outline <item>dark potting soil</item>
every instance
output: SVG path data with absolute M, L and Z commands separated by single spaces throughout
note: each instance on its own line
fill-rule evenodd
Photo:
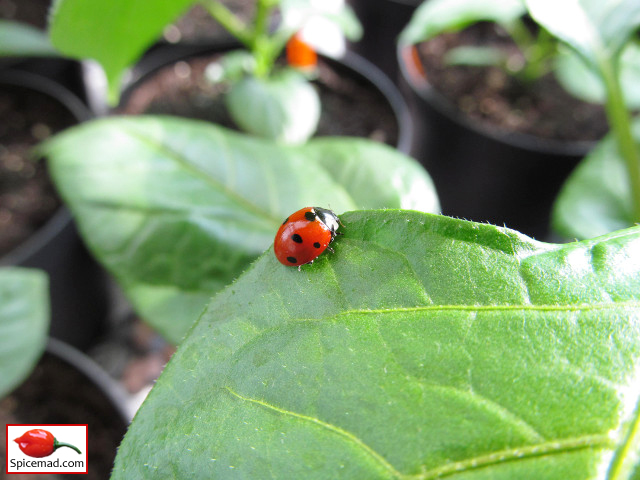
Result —
M 207 56 L 193 58 L 164 67 L 145 79 L 132 90 L 131 94 L 124 97 L 120 107 L 114 112 L 125 114 L 166 114 L 206 120 L 229 128 L 238 129 L 226 111 L 223 96 L 227 88 L 221 84 L 213 85 L 204 77 L 205 68 L 218 56 Z M 394 112 L 382 94 L 366 80 L 350 76 L 328 62 L 320 60 L 317 79 L 313 83 L 320 93 L 322 112 L 316 136 L 328 136 L 332 135 L 365 137 L 395 146 L 398 139 L 398 128 Z
M 428 81 L 434 88 L 462 112 L 475 120 L 487 122 L 503 130 L 515 131 L 539 137 L 560 140 L 580 140 L 591 141 L 600 139 L 608 130 L 605 113 L 602 106 L 583 102 L 570 95 L 559 84 L 551 73 L 546 74 L 529 86 L 523 85 L 498 67 L 485 67 L 446 65 L 444 59 L 445 53 L 458 46 L 492 46 L 500 49 L 509 55 L 510 61 L 517 63 L 524 61 L 521 53 L 507 34 L 499 27 L 490 23 L 479 23 L 457 33 L 447 33 L 418 45 L 419 56 Z
M 171 43 L 183 42 L 192 43 L 202 42 L 214 40 L 222 38 L 229 38 L 230 34 L 217 22 L 216 22 L 202 5 L 194 5 L 181 17 L 166 28 L 163 33 L 164 39 Z M 255 0 L 225 0 L 224 3 L 227 8 L 242 20 L 246 22 L 250 22 L 254 15 L 256 2 Z
M 0 416 L 15 423 L 48 424 L 88 424 L 88 474 L 81 477 L 91 480 L 103 480 L 109 478 L 116 452 L 126 430 L 126 425 L 120 414 L 97 386 L 88 380 L 85 375 L 56 356 L 45 353 L 28 379 L 0 403 Z M 78 475 L 68 474 L 50 478 L 77 479 Z M 0 458 L 5 455 L 6 451 L 4 447 L 0 451 Z
M 0 18 L 29 24 L 43 30 L 46 28 L 48 11 L 52 0 L 0 0 Z
M 4 85 L 0 87 L 0 255 L 5 254 L 30 236 L 50 218 L 60 205 L 60 201 L 57 196 L 47 174 L 45 162 L 33 160 L 30 156 L 30 149 L 53 134 L 77 122 L 71 113 L 63 106 L 47 95 L 18 86 Z

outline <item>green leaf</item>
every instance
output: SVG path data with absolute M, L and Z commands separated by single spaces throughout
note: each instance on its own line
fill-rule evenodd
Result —
M 104 68 L 109 84 L 109 100 L 115 105 L 119 96 L 121 81 L 124 70 L 131 66 L 160 35 L 165 27 L 181 15 L 195 0 L 150 1 L 144 0 L 58 0 L 54 5 L 50 21 L 50 37 L 53 44 L 62 53 L 75 58 L 97 60 Z
M 588 102 L 606 104 L 606 95 L 604 83 L 601 77 L 597 74 L 573 51 L 568 50 L 556 57 L 555 75 L 564 88 L 576 97 Z M 625 102 L 628 108 L 640 109 L 640 45 L 636 43 L 630 43 L 623 51 L 620 58 L 619 69 L 620 82 L 624 95 Z
M 538 23 L 552 34 L 572 47 L 591 65 L 597 66 L 605 59 L 609 59 L 618 55 L 633 33 L 640 25 L 640 3 L 636 0 L 564 0 L 560 2 L 553 0 L 525 0 L 530 14 Z
M 640 348 L 640 227 L 591 241 L 562 245 L 540 243 L 508 229 L 417 212 L 389 210 L 352 212 L 341 215 L 344 235 L 334 242 L 335 251 L 298 271 L 278 264 L 270 249 L 238 280 L 217 295 L 177 351 L 136 416 L 118 452 L 112 479 L 197 478 L 412 479 L 597 479 L 613 464 L 609 480 L 625 478 L 615 474 L 634 462 L 637 443 Z
M 633 208 L 628 175 L 624 160 L 620 155 L 613 134 L 608 134 L 588 156 L 584 158 L 562 187 L 552 211 L 552 222 L 554 230 L 568 238 L 590 238 L 634 225 L 633 224 Z M 633 123 L 633 132 L 636 144 L 640 146 L 640 118 Z
M 10 267 L 1 267 L 0 272 L 0 398 L 2 398 L 25 379 L 34 367 L 44 350 L 47 338 L 49 323 L 49 315 L 48 284 L 46 274 L 38 270 Z
M 422 3 L 416 10 L 409 23 L 402 32 L 399 39 L 400 45 L 408 45 L 425 41 L 445 32 L 457 31 L 479 21 L 492 21 L 504 25 L 508 24 L 524 15 L 526 11 L 523 0 L 430 0 Z
M 227 107 L 234 121 L 245 131 L 265 138 L 291 144 L 303 143 L 315 133 L 320 116 L 321 105 L 318 93 L 302 74 L 292 69 L 284 69 L 266 78 L 247 76 L 233 85 L 231 90 L 225 97 Z
M 293 211 L 306 206 L 329 207 L 338 213 L 355 208 L 405 207 L 434 212 L 440 208 L 430 178 L 418 163 L 387 146 L 360 139 L 324 139 L 296 147 L 287 147 L 235 133 L 207 123 L 171 117 L 123 117 L 94 121 L 66 131 L 42 146 L 41 151 L 50 158 L 50 166 L 56 185 L 75 216 L 82 234 L 94 254 L 116 277 L 139 312 L 169 339 L 177 343 L 201 312 L 213 293 L 228 284 L 271 244 L 279 225 Z
M 46 34 L 40 30 L 29 25 L 0 19 L 0 56 L 37 56 L 42 57 L 59 56 L 59 54 L 51 44 Z

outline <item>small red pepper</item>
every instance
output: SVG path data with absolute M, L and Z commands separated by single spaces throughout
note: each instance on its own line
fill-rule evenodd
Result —
M 80 450 L 76 447 L 72 445 L 58 442 L 50 432 L 42 429 L 34 429 L 26 432 L 20 437 L 14 440 L 18 444 L 21 451 L 25 454 L 31 457 L 40 458 L 51 455 L 55 450 L 61 447 L 67 447 L 71 448 L 80 454 Z
M 314 49 L 306 42 L 302 39 L 300 33 L 295 33 L 289 40 L 286 45 L 286 56 L 288 64 L 292 67 L 307 70 L 315 68 L 317 65 L 317 55 Z

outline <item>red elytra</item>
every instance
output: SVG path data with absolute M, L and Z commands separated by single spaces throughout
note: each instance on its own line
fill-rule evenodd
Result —
M 290 215 L 283 223 L 276 234 L 274 242 L 274 251 L 277 258 L 284 266 L 299 266 L 311 263 L 323 252 L 327 249 L 331 250 L 329 246 L 337 234 L 337 230 L 339 226 L 339 218 L 330 210 L 317 207 L 306 207 Z

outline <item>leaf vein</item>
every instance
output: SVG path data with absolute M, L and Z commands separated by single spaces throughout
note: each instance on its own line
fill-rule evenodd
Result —
M 235 191 L 229 188 L 222 182 L 216 179 L 209 174 L 183 158 L 179 153 L 175 151 L 166 144 L 146 135 L 142 132 L 132 128 L 128 132 L 132 137 L 162 152 L 176 163 L 195 176 L 202 179 L 206 183 L 217 190 L 221 191 L 236 203 L 260 217 L 271 219 L 274 223 L 279 221 L 271 213 L 250 202 L 248 199 L 241 196 Z
M 536 441 L 540 442 L 545 440 L 544 436 L 537 431 L 534 427 L 518 414 L 505 406 L 483 395 L 472 389 L 466 390 L 452 386 L 431 384 L 425 384 L 427 388 L 434 390 L 439 390 L 450 393 L 463 399 L 469 398 L 469 402 L 477 406 L 482 407 L 502 421 L 508 423 L 517 429 L 519 433 L 526 437 L 531 441 Z
M 508 423 L 514 427 L 531 442 L 541 442 L 545 440 L 544 436 L 541 434 L 529 423 L 521 416 L 507 407 L 475 391 L 470 384 L 468 390 L 463 389 L 452 385 L 443 385 L 425 382 L 425 381 L 411 372 L 398 360 L 394 351 L 387 343 L 378 325 L 376 332 L 383 348 L 385 349 L 394 357 L 397 368 L 401 369 L 407 378 L 411 378 L 415 382 L 423 389 L 427 389 L 433 391 L 439 391 L 449 395 L 452 395 L 484 409 L 497 417 L 501 421 Z
M 558 454 L 589 448 L 614 448 L 614 442 L 608 435 L 589 435 L 564 439 L 499 451 L 447 464 L 408 478 L 415 480 L 431 480 L 473 470 L 525 459 Z
M 396 470 L 387 460 L 356 436 L 350 432 L 339 427 L 314 417 L 287 410 L 268 403 L 262 400 L 252 398 L 244 396 L 236 392 L 228 387 L 224 387 L 228 392 L 235 397 L 243 401 L 255 404 L 281 414 L 294 417 L 307 422 L 313 423 L 338 435 L 349 441 L 362 450 L 379 464 L 385 470 L 392 476 L 398 478 L 405 477 L 402 473 Z
M 357 309 L 344 311 L 336 314 L 336 317 L 357 314 L 382 314 L 402 312 L 441 311 L 439 310 L 460 311 L 476 312 L 489 311 L 530 311 L 553 312 L 564 311 L 569 312 L 614 310 L 628 308 L 640 308 L 640 302 L 633 301 L 629 302 L 609 303 L 580 304 L 569 305 L 542 305 L 520 304 L 492 305 L 453 305 L 449 304 L 437 305 L 429 305 L 409 307 L 399 307 L 375 309 Z M 308 319 L 299 319 L 303 321 Z

